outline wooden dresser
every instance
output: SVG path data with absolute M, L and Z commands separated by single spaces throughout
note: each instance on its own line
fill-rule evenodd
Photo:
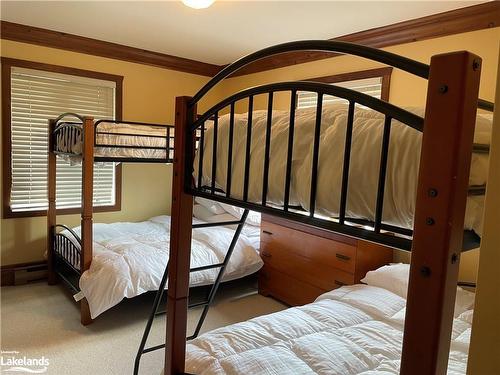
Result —
M 272 296 L 290 305 L 301 305 L 311 302 L 321 294 L 344 285 L 359 283 L 368 271 L 392 262 L 393 254 L 392 249 L 377 244 L 355 239 L 314 227 L 263 214 L 261 226 L 261 244 L 260 253 L 264 263 L 259 275 L 259 293 L 266 296 Z

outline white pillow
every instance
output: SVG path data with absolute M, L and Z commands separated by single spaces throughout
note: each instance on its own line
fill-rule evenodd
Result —
M 225 211 L 218 202 L 213 201 L 205 198 L 199 197 L 195 197 L 195 202 L 203 206 L 209 210 L 213 214 L 217 215 L 225 213 Z
M 222 214 L 213 215 L 207 208 L 199 204 L 195 204 L 193 208 L 193 216 L 196 218 L 206 222 L 217 222 L 236 221 L 235 217 L 225 212 Z
M 392 264 L 381 267 L 376 270 L 368 272 L 365 278 L 361 279 L 361 282 L 374 286 L 386 289 L 406 299 L 408 289 L 410 264 L 397 263 L 399 264 Z M 454 316 L 456 317 L 465 311 L 470 309 L 473 307 L 475 294 L 458 287 L 457 286 L 457 291 Z
M 228 213 L 235 217 L 235 218 L 240 219 L 244 211 L 244 208 L 239 207 L 226 204 L 222 203 L 219 203 L 222 208 Z M 249 213 L 247 217 L 246 224 L 247 224 L 255 226 L 260 226 L 261 220 L 261 214 L 258 212 L 253 211 L 249 211 Z
M 199 204 L 195 204 L 193 207 L 193 216 L 196 218 L 206 222 L 209 222 L 214 215 L 209 209 L 204 206 Z
M 196 204 L 193 208 L 193 216 L 205 222 L 219 222 L 236 221 L 235 217 L 228 213 L 216 215 L 211 214 L 209 210 L 205 207 L 201 205 Z M 242 230 L 242 234 L 248 237 L 260 237 L 260 230 L 254 226 L 245 225 Z M 232 229 L 236 231 L 237 225 L 226 225 L 225 227 Z
M 381 267 L 373 271 L 369 271 L 361 281 L 366 284 L 386 289 L 403 298 L 407 299 L 407 293 L 409 274 L 409 264 L 398 263 L 400 264 L 392 264 Z

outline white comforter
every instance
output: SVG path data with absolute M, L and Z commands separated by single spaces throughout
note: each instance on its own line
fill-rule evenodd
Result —
M 364 285 L 355 285 L 338 289 L 322 295 L 313 303 L 301 307 L 293 308 L 208 332 L 187 344 L 187 372 L 200 375 L 217 374 L 273 375 L 332 374 L 346 375 L 351 374 L 399 374 L 406 300 L 385 289 Z M 454 323 L 448 369 L 448 374 L 465 374 L 473 311 L 468 310 L 459 314 Z
M 144 222 L 132 223 L 94 224 L 94 238 L 93 257 L 90 269 L 83 273 L 79 283 L 81 291 L 88 301 L 92 319 L 117 304 L 124 298 L 131 298 L 148 291 L 154 291 L 158 288 L 169 257 L 170 233 L 170 216 L 158 216 Z M 224 227 L 194 229 L 191 252 L 191 267 L 203 266 L 222 262 L 234 234 L 234 230 Z M 248 236 L 243 233 L 253 233 L 250 229 L 241 234 L 225 272 L 224 281 L 239 278 L 256 272 L 263 264 L 258 252 L 259 235 Z M 210 269 L 191 274 L 190 285 L 195 286 L 207 285 L 213 283 L 220 269 Z
M 354 122 L 346 215 L 350 217 L 374 220 L 384 116 L 378 112 L 356 108 Z M 383 217 L 385 223 L 412 229 L 415 206 L 422 133 L 393 120 L 390 140 Z M 324 106 L 322 115 L 316 207 L 316 213 L 328 216 L 338 216 L 347 118 L 347 106 L 342 104 Z M 315 107 L 296 110 L 290 204 L 299 205 L 308 211 L 309 205 L 313 141 L 316 112 Z M 273 111 L 269 176 L 268 201 L 279 206 L 283 203 L 288 141 L 289 111 Z M 249 201 L 260 202 L 262 193 L 263 165 L 265 149 L 265 132 L 267 120 L 267 111 L 255 111 L 253 115 L 249 194 Z M 218 131 L 216 185 L 223 190 L 226 186 L 229 128 L 229 115 L 220 117 Z M 231 196 L 242 199 L 245 158 L 245 152 L 233 152 Z M 465 228 L 481 233 L 483 197 L 468 197 Z M 487 155 L 473 154 L 470 178 L 470 185 L 482 185 L 486 183 L 488 162 Z M 208 125 L 204 141 L 203 184 L 208 185 L 211 181 L 213 138 L 213 126 Z M 248 114 L 235 115 L 234 128 L 234 150 L 245 150 L 246 138 Z M 476 143 L 490 144 L 491 121 L 478 116 L 475 139 Z M 194 171 L 197 176 L 199 163 L 197 154 L 194 164 Z M 423 117 L 423 109 L 408 109 Z

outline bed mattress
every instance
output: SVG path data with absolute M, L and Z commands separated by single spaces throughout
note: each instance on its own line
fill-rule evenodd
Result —
M 186 372 L 200 375 L 245 374 L 260 375 L 283 374 L 327 374 L 350 375 L 399 374 L 405 312 L 405 299 L 385 289 L 364 285 L 355 285 L 340 288 L 322 295 L 313 303 L 272 314 L 218 329 L 204 334 L 187 344 Z M 454 321 L 448 369 L 448 375 L 465 374 L 473 310 L 458 311 Z
M 123 298 L 131 298 L 146 292 L 157 291 L 169 257 L 170 235 L 170 216 L 158 216 L 144 222 L 130 223 L 94 224 L 94 236 L 93 257 L 90 268 L 82 274 L 79 283 L 80 289 L 89 304 L 92 319 L 119 303 Z M 191 267 L 203 266 L 222 262 L 234 234 L 234 229 L 224 227 L 194 228 L 191 252 Z M 259 234 L 250 229 L 242 231 L 227 267 L 223 281 L 228 281 L 249 275 L 259 270 L 263 264 L 258 252 Z M 190 286 L 199 286 L 212 284 L 217 276 L 219 268 L 191 273 Z M 80 227 L 76 227 L 75 232 L 80 236 Z M 71 234 L 62 232 L 71 238 Z
M 124 123 L 100 122 L 96 128 L 96 144 L 94 148 L 94 157 L 127 158 L 152 159 L 166 159 L 167 136 L 170 136 L 169 143 L 170 148 L 168 158 L 173 160 L 174 138 L 173 139 L 174 132 L 172 127 L 169 135 L 166 126 L 160 126 L 136 124 Z M 61 130 L 57 133 L 55 149 L 60 152 L 72 155 L 65 155 L 73 161 L 76 161 L 81 158 L 83 148 L 82 125 L 77 123 L 69 123 L 67 127 L 62 123 Z M 110 145 L 110 147 L 103 147 L 98 145 Z
M 346 215 L 348 217 L 374 221 L 384 119 L 381 113 L 356 107 L 354 119 Z M 393 119 L 391 128 L 382 222 L 409 229 L 413 228 L 422 133 Z M 338 216 L 339 211 L 348 105 L 334 104 L 323 107 L 321 129 L 316 204 L 316 214 L 331 217 Z M 296 110 L 291 181 L 290 204 L 309 209 L 314 126 L 316 119 L 316 108 L 306 108 Z M 278 206 L 283 206 L 288 140 L 289 111 L 273 111 L 271 140 L 270 144 L 268 202 Z M 250 165 L 249 192 L 248 201 L 261 203 L 267 117 L 267 111 L 253 111 Z M 217 141 L 216 187 L 224 190 L 227 180 L 229 125 L 229 114 L 219 118 Z M 469 196 L 464 229 L 473 230 L 480 236 L 482 230 L 482 218 L 483 196 Z M 242 200 L 245 160 L 245 152 L 233 152 L 231 197 Z M 213 126 L 208 124 L 205 134 L 202 177 L 202 185 L 210 187 L 212 174 Z M 469 182 L 471 186 L 485 185 L 487 177 L 488 154 L 473 154 Z M 235 114 L 233 150 L 245 150 L 248 114 Z M 489 144 L 491 135 L 491 121 L 478 116 L 476 126 L 475 143 Z M 195 182 L 199 180 L 199 152 L 194 161 Z M 423 109 L 407 108 L 411 112 L 423 116 Z

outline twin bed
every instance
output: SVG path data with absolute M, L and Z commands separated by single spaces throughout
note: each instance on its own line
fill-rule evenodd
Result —
M 88 324 L 100 314 L 116 305 L 125 298 L 131 298 L 150 291 L 158 291 L 169 260 L 170 228 L 170 216 L 163 215 L 135 223 L 122 222 L 109 224 L 95 223 L 90 226 L 82 220 L 82 226 L 71 228 L 63 225 L 49 225 L 49 256 L 52 276 L 56 275 L 68 284 L 78 301 L 82 300 L 86 306 L 82 314 L 82 323 Z M 87 121 L 94 131 L 91 147 L 84 142 L 84 131 L 85 119 L 75 114 L 65 113 L 52 122 L 51 154 L 60 156 L 74 163 L 84 163 L 90 159 L 96 162 L 152 162 L 173 163 L 173 126 L 145 123 L 107 120 Z M 227 281 L 251 275 L 259 270 L 263 264 L 258 252 L 259 244 L 259 217 L 252 217 L 244 227 L 241 233 L 235 236 L 235 228 L 224 223 L 240 222 L 240 213 L 230 208 L 201 198 L 194 208 L 193 224 L 198 227 L 193 233 L 191 268 L 200 270 L 191 274 L 190 287 L 213 285 L 219 273 L 217 269 L 208 267 L 224 262 L 233 238 L 237 239 L 221 281 Z M 88 191 L 92 188 L 92 182 L 82 177 L 82 187 Z M 53 216 L 55 207 L 52 203 L 49 208 L 49 218 Z M 81 234 L 83 225 L 87 225 L 89 232 Z M 49 188 L 55 187 L 54 176 L 50 173 L 52 183 Z M 87 202 L 91 199 L 91 194 L 83 197 Z M 90 208 L 87 213 L 87 219 L 93 215 Z M 87 239 L 87 249 L 83 246 Z
M 125 298 L 132 298 L 146 292 L 157 291 L 166 268 L 169 256 L 170 215 L 156 216 L 144 222 L 130 223 L 94 224 L 93 258 L 89 269 L 82 274 L 79 280 L 79 289 L 88 302 L 92 319 L 119 303 Z M 191 268 L 221 263 L 224 259 L 234 234 L 234 228 L 222 227 L 200 228 L 193 231 Z M 229 281 L 250 275 L 258 271 L 262 265 L 262 261 L 258 253 L 259 237 L 258 229 L 247 228 L 239 237 L 228 265 L 222 281 Z M 194 287 L 210 285 L 214 283 L 218 273 L 217 269 L 207 269 L 191 274 L 190 286 Z M 58 234 L 70 238 L 76 243 L 76 238 L 67 230 Z M 193 223 L 202 224 L 207 222 L 195 218 Z M 81 229 L 75 228 L 74 233 L 79 237 Z M 78 270 L 80 264 L 72 264 Z
M 194 374 L 267 374 L 339 374 L 346 375 L 399 374 L 406 300 L 405 292 L 407 288 L 409 265 L 398 264 L 384 267 L 376 271 L 371 271 L 363 281 L 369 283 L 343 287 L 321 295 L 312 303 L 207 332 L 187 344 L 186 372 Z M 473 311 L 474 294 L 458 288 L 454 317 L 448 368 L 448 375 L 465 375 Z
M 478 245 L 481 232 L 482 198 L 485 189 L 490 124 L 477 116 L 480 58 L 465 52 L 435 56 L 429 66 L 382 51 L 341 42 L 309 41 L 287 43 L 256 52 L 225 68 L 192 98 L 177 97 L 175 130 L 160 135 L 165 143 L 144 143 L 147 150 L 161 150 L 159 154 L 147 154 L 147 161 L 172 162 L 170 137 L 175 133 L 172 219 L 154 217 L 151 222 L 170 229 L 169 249 L 165 240 L 146 245 L 161 255 L 164 267 L 168 253 L 167 326 L 165 374 L 198 373 L 302 373 L 367 373 L 378 371 L 412 374 L 456 372 L 463 374 L 472 303 L 457 316 L 452 327 L 459 255 L 463 243 L 467 249 Z M 207 333 L 189 343 L 186 362 L 186 315 L 192 266 L 198 264 L 197 223 L 193 224 L 193 196 L 271 214 L 404 250 L 413 250 L 407 299 L 375 285 L 344 287 L 321 296 L 315 303 Z M 276 54 L 298 50 L 320 50 L 353 54 L 396 67 L 429 80 L 429 93 L 425 111 L 399 107 L 351 90 L 316 82 L 285 82 L 251 88 L 228 97 L 195 119 L 196 105 L 217 83 L 253 61 Z M 81 286 L 94 266 L 99 270 L 97 232 L 92 260 L 92 182 L 88 182 L 94 161 L 138 161 L 128 154 L 107 156 L 112 147 L 129 150 L 140 149 L 136 131 L 120 130 L 117 137 L 99 133 L 99 124 L 82 117 L 81 149 L 84 174 L 83 179 L 82 240 L 79 265 L 82 271 Z M 53 154 L 49 159 L 49 250 L 55 244 L 55 201 L 53 161 L 56 152 L 74 157 L 78 148 L 69 136 L 56 136 L 76 124 L 52 122 L 49 145 Z M 318 94 L 317 106 L 311 109 L 296 109 L 295 97 L 298 91 L 310 91 Z M 290 93 L 290 108 L 284 111 L 273 110 L 273 97 L 280 92 Z M 348 105 L 323 106 L 322 99 L 327 94 L 348 100 Z M 267 95 L 267 111 L 253 110 L 256 95 Z M 246 114 L 235 115 L 236 103 L 243 100 L 249 105 Z M 158 279 L 158 274 L 147 269 L 143 276 Z M 479 100 L 479 107 L 492 110 L 492 104 Z M 117 255 L 103 250 L 103 258 L 108 259 Z M 107 150 L 103 155 L 94 153 L 99 146 Z M 49 267 L 57 253 L 49 251 Z M 243 223 L 236 220 L 237 232 L 239 236 Z M 453 340 L 448 367 L 450 336 Z M 141 246 L 146 242 L 137 233 Z M 219 116 L 228 107 L 229 114 Z M 231 277 L 230 266 L 225 276 Z M 103 132 L 112 133 L 112 126 Z

